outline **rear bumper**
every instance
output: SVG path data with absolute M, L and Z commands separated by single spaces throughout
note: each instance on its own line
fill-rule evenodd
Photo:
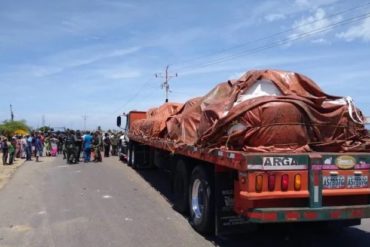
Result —
M 336 206 L 316 208 L 256 208 L 249 211 L 244 214 L 249 220 L 250 222 L 257 223 L 269 223 L 292 222 L 298 222 L 321 221 L 344 220 L 349 219 L 353 219 L 370 218 L 370 205 L 358 205 L 354 206 Z

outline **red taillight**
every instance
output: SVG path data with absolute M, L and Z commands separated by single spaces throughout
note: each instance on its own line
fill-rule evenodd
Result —
M 275 175 L 269 175 L 268 178 L 268 190 L 270 191 L 274 191 L 275 189 Z
M 286 174 L 284 174 L 281 179 L 281 190 L 283 191 L 287 191 L 289 186 L 289 176 Z

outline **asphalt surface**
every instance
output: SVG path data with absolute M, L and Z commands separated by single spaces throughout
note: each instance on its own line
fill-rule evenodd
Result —
M 155 170 L 145 170 L 137 172 L 118 161 L 116 156 L 105 159 L 103 163 L 82 163 L 74 165 L 67 165 L 59 156 L 57 158 L 43 158 L 41 162 L 26 162 L 16 173 L 9 183 L 0 192 L 0 247 L 27 247 L 68 247 L 145 246 L 281 246 L 370 246 L 370 220 L 365 220 L 361 226 L 346 228 L 327 228 L 314 225 L 274 225 L 263 227 L 255 232 L 221 237 L 202 236 L 195 232 L 188 223 L 186 217 L 177 213 L 172 207 L 169 183 L 166 173 Z

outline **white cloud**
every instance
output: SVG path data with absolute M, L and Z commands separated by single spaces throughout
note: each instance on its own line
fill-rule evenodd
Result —
M 271 22 L 275 21 L 284 19 L 287 17 L 283 14 L 269 14 L 265 16 L 265 19 L 270 22 Z
M 107 69 L 99 70 L 98 73 L 99 74 L 108 79 L 120 79 L 137 78 L 143 75 L 141 73 L 140 71 L 136 69 L 128 68 L 116 67 L 118 68 Z
M 345 40 L 349 42 L 357 39 L 364 40 L 362 41 L 369 42 L 370 40 L 370 18 L 367 18 L 359 25 L 354 26 L 350 27 L 347 31 L 337 34 L 337 38 L 338 37 Z
M 329 18 L 326 17 L 326 13 L 322 8 L 318 8 L 311 16 L 306 17 L 294 22 L 293 26 L 292 26 L 295 31 L 290 35 L 289 34 L 289 38 L 294 40 L 294 39 L 302 37 L 306 37 L 306 35 L 315 36 L 315 37 L 322 36 L 323 36 L 329 32 L 331 31 L 329 30 L 325 30 L 325 28 L 336 22 L 340 20 L 341 18 L 340 16 Z M 320 39 L 319 39 L 315 41 L 320 41 Z M 316 34 L 317 31 L 318 33 Z
M 42 63 L 39 65 L 30 65 L 25 67 L 30 69 L 31 74 L 37 77 L 41 77 L 48 76 L 62 72 L 66 70 L 71 69 L 78 67 L 95 63 L 100 61 L 106 59 L 125 56 L 139 51 L 142 47 L 135 46 L 127 48 L 119 49 L 112 49 L 101 47 L 90 47 L 85 49 L 71 50 L 67 51 L 44 58 Z

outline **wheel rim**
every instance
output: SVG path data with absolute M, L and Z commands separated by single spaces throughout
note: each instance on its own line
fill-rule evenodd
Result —
M 199 220 L 202 218 L 204 209 L 204 204 L 203 189 L 204 191 L 201 181 L 198 179 L 196 179 L 193 183 L 192 190 L 191 199 L 191 206 L 194 217 L 194 219 L 198 221 Z
M 135 164 L 135 150 L 136 149 L 132 148 L 131 157 L 131 164 Z

